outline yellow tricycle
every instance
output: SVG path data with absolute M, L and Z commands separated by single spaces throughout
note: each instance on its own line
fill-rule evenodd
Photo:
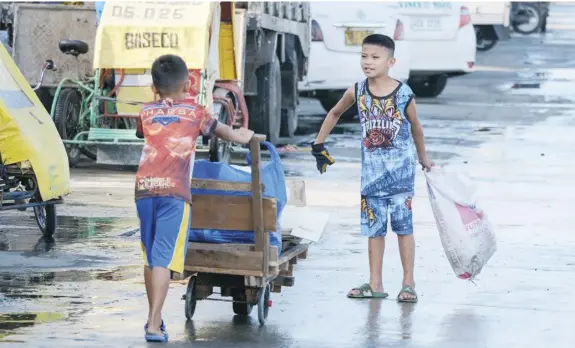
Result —
M 66 152 L 54 123 L 38 98 L 2 44 L 0 45 L 0 115 L 0 210 L 18 209 L 23 212 L 32 207 L 38 225 L 44 236 L 51 238 L 56 230 L 57 220 L 55 204 L 63 203 L 63 197 L 70 192 L 70 173 Z M 56 69 L 54 61 L 48 60 L 43 64 L 39 87 L 45 71 Z

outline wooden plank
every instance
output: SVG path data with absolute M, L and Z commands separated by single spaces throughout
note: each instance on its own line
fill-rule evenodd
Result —
M 220 252 L 224 253 L 231 252 L 256 252 L 254 244 L 231 244 L 233 243 L 220 244 L 204 243 L 188 242 L 188 252 L 200 250 L 205 251 L 211 251 L 216 253 Z M 278 258 L 277 247 L 275 246 L 270 246 L 270 263 L 277 263 Z
M 195 267 L 216 268 L 220 269 L 258 271 L 262 269 L 263 256 L 263 252 L 253 250 L 249 245 L 227 244 L 214 244 L 188 243 L 188 248 L 186 258 L 185 265 Z M 274 247 L 272 251 L 277 254 L 277 248 Z M 277 256 L 274 261 L 277 262 Z
M 266 229 L 264 225 L 265 221 L 264 214 L 264 210 L 261 187 L 261 168 L 260 164 L 261 158 L 260 147 L 260 143 L 265 137 L 255 135 L 250 142 L 251 165 L 252 187 L 252 213 L 255 238 L 256 250 L 261 251 L 263 254 L 262 272 L 264 277 L 269 273 L 269 239 L 267 234 L 265 233 Z
M 304 252 L 308 249 L 309 245 L 307 244 L 300 244 L 298 245 L 288 249 L 281 254 L 279 259 L 278 260 L 278 264 L 280 265 L 291 260 L 298 255 Z
M 291 286 L 293 286 L 295 282 L 295 278 L 292 276 L 280 275 L 274 279 L 273 284 L 277 286 L 293 287 Z
M 193 179 L 190 185 L 192 189 L 213 190 L 232 191 L 251 192 L 251 183 L 237 182 L 225 181 L 206 179 Z M 261 187 L 263 192 L 265 187 L 262 183 Z
M 235 270 L 247 270 L 256 271 L 261 269 L 262 259 L 262 251 L 256 251 L 245 252 L 241 251 L 231 251 L 225 252 L 219 251 L 219 252 L 208 250 L 189 249 L 186 258 L 185 264 L 188 265 L 200 267 L 215 268 Z
M 242 197 L 236 196 L 210 195 L 192 195 L 192 228 L 197 229 L 207 229 L 228 230 L 251 231 L 256 230 L 255 225 L 252 219 L 253 214 L 252 209 L 253 202 L 251 197 L 246 196 Z M 275 231 L 276 227 L 276 219 L 277 211 L 275 199 L 265 198 L 262 199 L 260 194 L 259 204 L 253 210 L 261 214 L 263 231 Z
M 188 265 L 184 265 L 184 269 L 191 272 L 206 273 L 226 274 L 231 275 L 236 275 L 250 277 L 262 277 L 262 270 L 255 271 L 249 270 L 229 269 L 225 269 L 209 267 L 203 267 Z

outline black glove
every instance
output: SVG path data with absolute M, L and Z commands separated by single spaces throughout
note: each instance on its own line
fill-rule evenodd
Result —
M 331 157 L 328 151 L 323 144 L 317 144 L 311 143 L 312 148 L 311 153 L 315 157 L 318 170 L 322 174 L 326 172 L 327 166 L 335 163 L 335 159 Z

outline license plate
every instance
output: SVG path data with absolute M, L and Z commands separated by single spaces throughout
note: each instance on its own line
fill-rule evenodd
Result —
M 349 46 L 356 46 L 361 45 L 364 38 L 369 35 L 373 34 L 375 32 L 368 30 L 356 30 L 347 28 L 345 32 L 345 44 Z
M 436 19 L 432 18 L 426 19 L 422 18 L 420 19 L 412 19 L 411 22 L 411 29 L 415 31 L 440 31 L 442 28 L 440 19 Z

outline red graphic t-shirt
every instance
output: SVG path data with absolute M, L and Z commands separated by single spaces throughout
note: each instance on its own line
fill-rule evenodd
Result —
M 156 196 L 170 196 L 183 199 L 191 203 L 191 195 L 190 182 L 192 174 L 196 147 L 196 141 L 199 135 L 210 136 L 218 122 L 206 110 L 191 99 L 187 99 L 183 102 L 175 102 L 169 99 L 165 99 L 146 104 L 142 107 L 138 120 L 138 133 L 144 136 L 145 144 L 143 148 L 138 171 L 136 175 L 135 199 Z

